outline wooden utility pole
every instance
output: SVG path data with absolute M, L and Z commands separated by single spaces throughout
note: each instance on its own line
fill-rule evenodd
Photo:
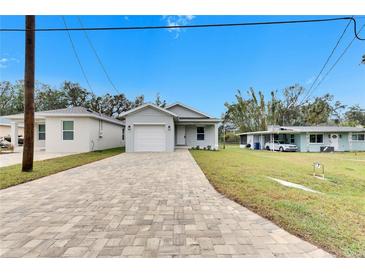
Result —
M 227 148 L 226 147 L 226 132 L 225 123 L 223 123 L 223 149 Z
M 26 18 L 25 50 L 25 65 L 24 88 L 24 137 L 23 152 L 22 167 L 22 171 L 32 171 L 33 167 L 34 141 L 34 86 L 35 71 L 34 69 L 35 63 L 35 15 L 27 15 Z

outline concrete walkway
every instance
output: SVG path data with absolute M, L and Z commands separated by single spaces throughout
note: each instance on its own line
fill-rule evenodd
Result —
M 173 153 L 145 153 L 123 154 L 0 191 L 0 256 L 5 257 L 239 257 L 330 257 L 328 253 L 286 232 L 270 222 L 222 196 L 213 189 L 188 151 L 183 150 Z
M 10 166 L 11 165 L 20 164 L 22 161 L 22 150 L 16 152 L 7 154 L 0 154 L 0 167 Z M 43 151 L 34 151 L 34 160 L 36 161 L 43 160 L 60 157 L 65 156 L 72 154 L 73 153 L 50 153 Z

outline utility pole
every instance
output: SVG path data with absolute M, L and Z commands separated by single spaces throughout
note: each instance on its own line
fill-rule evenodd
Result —
M 24 88 L 24 143 L 23 147 L 22 170 L 24 172 L 28 172 L 33 170 L 34 138 L 34 80 L 35 52 L 35 15 L 27 15 L 26 18 L 25 49 L 25 65 Z
M 222 145 L 224 150 L 226 147 L 226 137 L 225 126 L 226 118 L 226 114 L 222 114 L 221 116 L 222 122 L 222 127 L 223 141 L 222 139 L 223 143 L 222 141 L 223 144 Z

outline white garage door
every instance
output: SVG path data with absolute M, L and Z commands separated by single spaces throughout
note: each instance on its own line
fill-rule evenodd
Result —
M 166 151 L 166 140 L 165 125 L 135 125 L 134 128 L 134 152 L 147 152 L 149 151 L 154 152 Z

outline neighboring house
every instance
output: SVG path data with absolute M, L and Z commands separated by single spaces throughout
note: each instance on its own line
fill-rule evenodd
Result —
M 119 120 L 93 111 L 83 107 L 72 107 L 68 108 L 39 112 L 35 112 L 34 143 L 35 150 L 44 150 L 47 152 L 86 152 L 124 146 L 124 122 Z M 19 125 L 24 123 L 24 114 L 17 114 L 4 117 L 12 121 L 11 126 L 11 134 L 12 144 L 16 147 Z
M 162 151 L 171 152 L 177 147 L 194 147 L 218 149 L 218 124 L 220 120 L 212 117 L 197 110 L 180 103 L 176 103 L 163 108 L 159 107 L 153 104 L 145 104 L 126 112 L 122 113 L 119 117 L 125 119 L 126 131 L 125 130 L 126 144 L 126 152 Z
M 9 137 L 11 132 L 11 120 L 1 117 L 0 118 L 0 138 L 7 137 Z M 24 128 L 23 125 L 19 125 L 18 128 L 18 136 L 23 136 L 24 132 Z
M 275 140 L 291 144 L 295 144 L 300 152 L 319 152 L 324 150 L 331 151 L 365 151 L 365 128 L 359 127 L 318 126 L 268 126 L 267 131 L 249 132 L 239 134 L 240 138 L 240 147 L 247 147 L 248 143 L 251 149 L 266 149 L 265 143 Z

